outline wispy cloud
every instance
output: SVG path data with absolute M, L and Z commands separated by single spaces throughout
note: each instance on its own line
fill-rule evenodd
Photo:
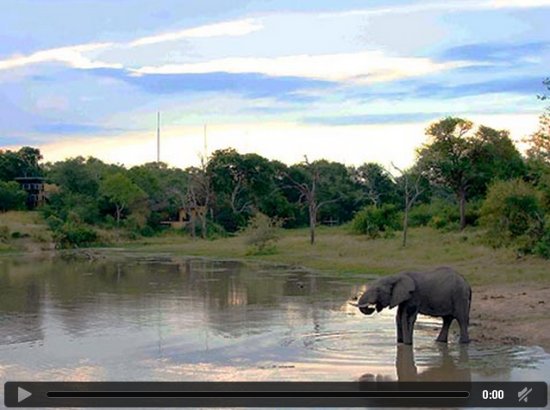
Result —
M 435 62 L 427 58 L 409 57 L 397 57 L 389 56 L 380 51 L 368 51 L 366 52 L 317 55 L 299 55 L 269 58 L 229 58 L 197 63 L 164 65 L 160 66 L 147 66 L 139 69 L 131 70 L 135 75 L 152 74 L 198 74 L 224 72 L 237 74 L 248 73 L 257 73 L 275 77 L 299 77 L 316 79 L 328 81 L 363 83 L 383 82 L 403 78 L 424 75 L 444 70 L 471 65 L 470 63 L 458 61 L 441 63 Z
M 448 113 L 437 112 L 429 113 L 422 112 L 418 113 L 402 113 L 376 114 L 329 116 L 316 116 L 304 117 L 301 122 L 305 124 L 310 124 L 336 126 L 356 125 L 375 124 L 397 124 L 416 123 L 444 117 Z
M 47 123 L 34 126 L 35 131 L 45 134 L 77 135 L 80 134 L 84 135 L 91 134 L 96 134 L 100 133 L 105 134 L 124 131 L 122 128 L 112 128 L 98 125 L 74 123 Z
M 94 61 L 84 55 L 87 52 L 95 51 L 112 47 L 113 43 L 93 43 L 89 44 L 85 44 L 51 49 L 40 51 L 27 56 L 17 56 L 4 60 L 0 60 L 0 70 L 10 69 L 25 66 L 30 64 L 34 64 L 48 62 L 61 62 L 75 68 L 87 69 L 94 68 L 121 68 L 122 64 L 111 64 L 99 61 Z
M 128 75 L 125 70 L 99 69 L 90 71 L 101 76 L 117 79 L 138 87 L 150 93 L 160 95 L 175 94 L 185 92 L 230 92 L 242 94 L 250 98 L 261 98 L 270 96 L 276 99 L 291 99 L 298 102 L 301 96 L 294 94 L 300 90 L 312 88 L 325 89 L 335 85 L 331 82 L 295 77 L 271 77 L 257 73 L 229 73 L 225 72 L 195 73 L 154 74 L 135 76 Z
M 425 2 L 414 4 L 362 9 L 323 13 L 321 16 L 326 18 L 350 16 L 357 15 L 372 16 L 388 14 L 398 14 L 415 13 L 433 11 L 463 11 L 495 9 L 520 8 L 529 8 L 550 7 L 550 0 L 464 0 L 457 2 Z
M 104 68 L 123 68 L 121 63 L 108 63 L 96 60 L 86 55 L 87 53 L 123 47 L 134 47 L 155 44 L 189 38 L 202 38 L 226 36 L 242 36 L 261 29 L 263 26 L 257 21 L 253 19 L 242 19 L 240 20 L 230 21 L 200 26 L 183 30 L 144 37 L 125 43 L 118 43 L 112 42 L 83 44 L 44 50 L 25 56 L 16 56 L 0 61 L 0 70 L 6 70 L 46 62 L 57 62 L 66 64 L 72 67 L 81 69 Z
M 480 61 L 505 62 L 516 65 L 519 58 L 527 58 L 535 56 L 539 56 L 544 52 L 550 49 L 550 42 L 539 42 L 533 42 L 516 44 L 496 43 L 486 43 L 470 44 L 449 48 L 442 53 L 441 57 L 446 60 L 459 60 L 463 59 L 471 61 Z
M 178 40 L 188 38 L 206 38 L 213 37 L 236 36 L 243 36 L 258 30 L 262 29 L 263 26 L 257 21 L 253 19 L 245 19 L 241 20 L 231 21 L 207 25 L 197 27 L 180 31 L 170 32 L 140 38 L 127 44 L 132 47 L 155 44 L 165 42 Z

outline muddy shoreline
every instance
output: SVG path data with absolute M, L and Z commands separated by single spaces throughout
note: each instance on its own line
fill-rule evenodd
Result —
M 550 316 L 549 312 L 550 300 L 550 285 L 525 283 L 509 283 L 496 285 L 473 287 L 472 302 L 470 320 L 470 334 L 473 342 L 531 346 L 536 345 L 540 346 L 550 353 Z

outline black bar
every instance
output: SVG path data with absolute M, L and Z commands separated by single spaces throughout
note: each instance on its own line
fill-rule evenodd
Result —
M 548 403 L 548 385 L 544 382 L 315 382 L 49 382 L 11 381 L 4 384 L 4 404 L 8 407 L 60 408 L 67 407 L 102 407 L 117 408 L 124 407 L 201 408 L 210 407 L 221 408 L 264 407 L 279 408 L 290 407 L 294 408 L 397 407 L 405 408 L 416 407 L 446 408 L 485 407 L 518 407 L 545 408 Z
M 225 398 L 258 398 L 273 397 L 279 398 L 283 397 L 300 398 L 322 397 L 323 398 L 469 398 L 469 391 L 335 391 L 331 392 L 311 391 L 228 391 L 221 392 L 219 391 L 49 391 L 46 395 L 50 398 L 167 398 L 202 398 L 206 397 Z

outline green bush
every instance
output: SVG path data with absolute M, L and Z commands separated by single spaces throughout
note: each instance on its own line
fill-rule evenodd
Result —
M 56 231 L 60 229 L 64 223 L 63 220 L 62 220 L 54 215 L 51 215 L 46 218 L 46 222 L 51 231 Z
M 73 248 L 84 247 L 96 244 L 98 240 L 98 234 L 94 229 L 86 225 L 67 222 L 61 228 L 54 232 L 54 237 L 57 247 L 62 248 Z
M 487 196 L 481 210 L 481 224 L 487 229 L 485 239 L 492 247 L 512 246 L 522 253 L 534 253 L 537 248 L 539 253 L 544 254 L 545 242 L 548 235 L 545 224 L 541 193 L 529 184 L 519 179 L 495 182 L 489 189 Z
M 206 235 L 207 239 L 214 240 L 214 239 L 223 238 L 228 236 L 227 232 L 222 225 L 216 223 L 210 220 L 207 220 L 206 229 Z M 196 231 L 198 236 L 200 234 L 200 224 L 198 220 L 197 222 Z
M 251 254 L 271 254 L 276 252 L 275 243 L 279 240 L 278 231 L 281 225 L 281 221 L 269 218 L 266 214 L 258 213 L 250 219 L 248 226 L 244 229 L 245 243 L 251 248 L 248 253 Z
M 396 206 L 389 204 L 384 204 L 383 206 L 377 207 L 373 205 L 367 207 L 356 213 L 351 223 L 352 232 L 359 234 L 363 234 L 370 238 L 378 238 L 382 232 L 387 236 L 391 236 L 391 233 L 395 230 L 401 229 L 400 220 L 400 213 Z
M 10 236 L 10 231 L 8 226 L 4 225 L 3 225 L 1 226 L 0 227 L 0 242 L 6 243 L 9 240 Z
M 16 210 L 24 208 L 27 195 L 25 191 L 21 189 L 20 185 L 16 182 L 12 181 L 8 182 L 0 181 L 0 211 Z
M 30 236 L 28 233 L 22 233 L 18 231 L 15 231 L 11 233 L 11 238 L 14 239 L 26 238 Z
M 427 226 L 431 220 L 433 216 L 432 204 L 420 204 L 413 207 L 409 212 L 409 220 L 408 222 L 410 227 Z

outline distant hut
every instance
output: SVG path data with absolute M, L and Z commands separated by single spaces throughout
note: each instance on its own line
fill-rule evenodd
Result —
M 162 221 L 161 224 L 168 225 L 173 228 L 177 229 L 181 229 L 192 224 L 197 221 L 197 217 L 198 218 L 205 213 L 206 207 L 202 206 L 192 206 L 184 208 L 184 207 L 179 208 L 178 211 L 177 220 L 172 221 Z
M 29 209 L 33 209 L 39 206 L 44 204 L 46 200 L 45 178 L 41 177 L 19 177 L 14 180 L 21 185 L 22 189 L 26 191 L 27 195 L 26 204 Z

